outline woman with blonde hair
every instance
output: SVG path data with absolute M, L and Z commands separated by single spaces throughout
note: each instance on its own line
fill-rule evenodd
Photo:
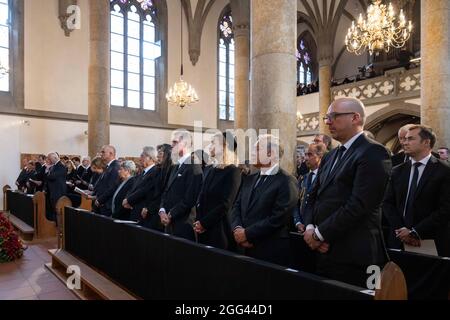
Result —
M 241 181 L 241 171 L 235 164 L 237 144 L 233 136 L 229 133 L 213 135 L 209 149 L 212 164 L 206 171 L 204 175 L 202 187 L 198 199 L 196 209 L 196 221 L 194 224 L 194 230 L 200 243 L 222 249 L 229 249 L 232 244 L 230 243 L 231 235 L 230 218 L 229 214 L 239 189 Z

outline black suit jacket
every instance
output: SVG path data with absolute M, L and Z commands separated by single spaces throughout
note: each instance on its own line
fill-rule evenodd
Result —
M 135 182 L 135 177 L 131 177 L 117 194 L 115 198 L 113 197 L 112 201 L 114 201 L 114 210 L 112 213 L 112 218 L 122 220 L 130 220 L 131 210 L 129 209 L 125 209 L 122 205 L 123 201 L 126 197 L 129 192 L 133 187 Z
M 318 226 L 319 231 L 330 246 L 329 252 L 321 257 L 325 264 L 352 264 L 362 268 L 368 265 L 379 265 L 384 263 L 386 259 L 386 253 L 381 228 L 381 204 L 391 169 L 391 162 L 389 154 L 385 147 L 369 139 L 364 134 L 359 136 L 336 165 L 334 170 L 330 173 L 332 167 L 335 161 L 339 148 L 335 149 L 328 154 L 319 171 L 317 180 L 313 191 L 310 196 L 312 214 L 307 215 L 306 225 L 312 224 Z
M 178 170 L 178 164 L 174 165 L 169 179 L 165 189 L 162 195 L 160 208 L 164 208 L 168 214 L 170 213 L 172 217 L 172 229 L 174 235 L 193 240 L 194 236 L 192 226 L 188 220 L 189 220 L 191 209 L 195 206 L 201 186 L 202 180 L 202 169 L 200 165 L 183 163 Z
M 389 245 L 395 248 L 402 247 L 400 242 L 394 237 L 394 230 L 406 227 L 410 229 L 414 228 L 422 239 L 434 239 L 439 255 L 444 256 L 450 256 L 449 219 L 450 221 L 450 166 L 432 156 L 424 170 L 418 185 L 413 206 L 412 225 L 406 225 L 403 215 L 408 191 L 411 168 L 411 161 L 394 168 L 392 174 L 390 182 L 385 197 L 383 207 L 383 212 L 389 222 L 391 228 L 389 240 Z
M 280 168 L 277 174 L 267 177 L 266 181 L 253 192 L 253 188 L 258 180 L 259 174 L 252 174 L 243 179 L 242 186 L 232 211 L 232 228 L 233 230 L 240 226 L 246 230 L 246 237 L 250 243 L 256 246 L 276 238 L 289 238 L 289 233 L 288 224 L 298 200 L 298 189 L 296 185 L 296 179 Z
M 49 171 L 45 178 L 46 186 L 45 190 L 48 194 L 49 199 L 54 211 L 57 202 L 61 197 L 66 195 L 67 191 L 66 181 L 67 169 L 60 161 L 52 167 Z
M 131 220 L 138 221 L 143 225 L 150 227 L 149 223 L 155 215 L 159 218 L 158 213 L 161 191 L 159 186 L 160 184 L 160 170 L 156 165 L 144 175 L 136 176 L 136 181 L 133 187 L 129 192 L 127 196 L 127 201 L 133 208 L 131 214 Z M 144 207 L 150 210 L 144 222 L 141 214 Z
M 107 167 L 106 170 L 96 183 L 95 190 L 95 194 L 97 197 L 97 201 L 101 204 L 100 211 L 103 214 L 110 215 L 111 205 L 112 198 L 117 188 L 120 184 L 120 180 L 118 172 L 120 167 L 119 161 L 115 160 Z
M 202 185 L 196 208 L 196 220 L 200 222 L 203 227 L 206 231 L 199 235 L 199 242 L 218 248 L 227 249 L 229 240 L 231 237 L 230 212 L 240 187 L 241 181 L 241 173 L 240 169 L 233 165 L 222 168 L 209 168 Z

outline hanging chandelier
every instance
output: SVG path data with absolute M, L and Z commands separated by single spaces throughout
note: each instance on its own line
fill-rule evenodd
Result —
M 194 88 L 183 79 L 184 74 L 183 61 L 183 8 L 180 0 L 181 10 L 181 66 L 180 79 L 171 87 L 166 95 L 167 102 L 171 104 L 176 105 L 183 109 L 184 107 L 198 102 L 199 98 Z
M 396 14 L 391 2 L 388 7 L 379 0 L 374 0 L 367 10 L 367 19 L 363 19 L 362 13 L 360 15 L 357 24 L 353 20 L 352 25 L 349 29 L 345 39 L 345 44 L 349 52 L 361 55 L 367 49 L 372 56 L 374 52 L 378 55 L 382 51 L 389 52 L 391 47 L 398 48 L 403 47 L 410 37 L 413 29 L 412 21 L 407 21 L 402 9 L 397 19 Z

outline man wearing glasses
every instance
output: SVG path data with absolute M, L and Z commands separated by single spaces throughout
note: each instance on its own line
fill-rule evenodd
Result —
M 364 105 L 360 100 L 352 98 L 343 98 L 332 103 L 324 120 L 328 127 L 333 138 L 341 143 L 340 147 L 330 152 L 319 171 L 316 184 L 310 196 L 310 202 L 312 211 L 305 222 L 307 226 L 304 238 L 306 242 L 312 250 L 317 251 L 317 273 L 325 277 L 366 288 L 367 275 L 367 267 L 378 264 L 382 269 L 386 260 L 386 253 L 381 230 L 381 204 L 391 168 L 391 162 L 389 154 L 385 147 L 367 138 L 364 134 L 364 127 L 366 118 Z

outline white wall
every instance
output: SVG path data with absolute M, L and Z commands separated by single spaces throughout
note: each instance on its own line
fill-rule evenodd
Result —
M 81 29 L 71 33 L 70 37 L 66 37 L 58 23 L 58 0 L 25 0 L 25 107 L 29 109 L 87 115 L 88 111 L 88 78 L 89 56 L 89 8 L 88 0 L 79 0 L 81 10 Z M 212 7 L 204 26 L 201 45 L 201 55 L 197 65 L 193 66 L 190 60 L 188 50 L 188 33 L 186 21 L 184 16 L 184 56 L 185 78 L 196 90 L 200 98 L 200 102 L 183 110 L 169 105 L 168 123 L 183 126 L 193 126 L 194 120 L 202 120 L 205 127 L 217 128 L 217 24 L 221 10 L 228 4 L 228 0 L 218 0 Z M 180 66 L 180 1 L 168 0 L 168 87 L 172 86 L 179 78 Z M 195 13 L 196 0 L 192 4 Z
M 25 28 L 24 32 L 25 104 L 26 109 L 30 109 L 79 114 L 87 115 L 88 105 L 88 74 L 89 54 L 88 47 L 89 41 L 88 0 L 79 0 L 82 21 L 81 29 L 72 32 L 70 37 L 66 37 L 60 26 L 57 0 L 24 0 L 24 19 Z

